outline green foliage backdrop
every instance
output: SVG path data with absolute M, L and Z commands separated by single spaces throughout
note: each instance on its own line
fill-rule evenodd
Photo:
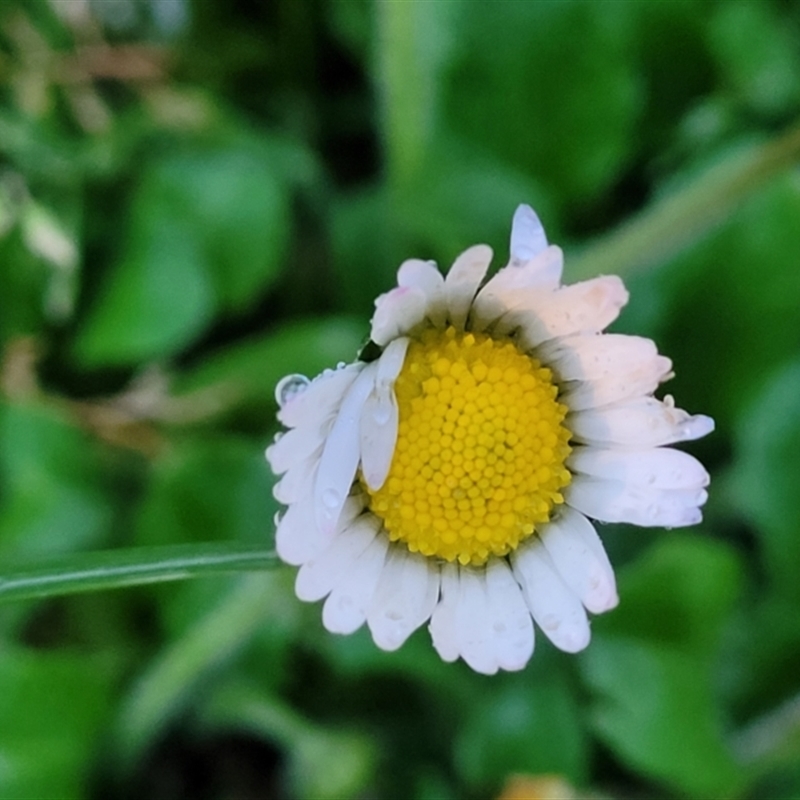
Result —
M 499 797 L 513 775 L 559 775 L 582 797 L 800 798 L 800 301 L 800 2 L 786 0 L 7 0 L 0 4 L 0 602 L 0 774 L 0 798 L 209 798 L 413 798 L 417 800 Z M 692 448 L 713 474 L 704 524 L 681 533 L 606 525 L 601 530 L 620 581 L 621 606 L 593 623 L 593 643 L 577 658 L 555 651 L 543 639 L 524 673 L 486 678 L 440 662 L 421 631 L 396 655 L 378 652 L 364 632 L 342 639 L 323 632 L 317 607 L 302 606 L 293 596 L 291 575 L 271 555 L 276 507 L 262 450 L 276 431 L 273 385 L 287 371 L 312 374 L 356 355 L 376 296 L 391 287 L 398 263 L 413 255 L 447 264 L 468 245 L 486 241 L 503 261 L 511 215 L 521 201 L 536 207 L 552 240 L 566 247 L 568 280 L 600 273 L 622 274 L 633 297 L 616 328 L 652 337 L 677 365 L 671 390 L 684 408 L 716 417 L 717 433 Z

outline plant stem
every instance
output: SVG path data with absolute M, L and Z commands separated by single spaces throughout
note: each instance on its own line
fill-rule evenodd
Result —
M 694 178 L 683 187 L 655 201 L 639 214 L 610 233 L 599 238 L 570 260 L 569 274 L 572 279 L 601 274 L 615 274 L 626 275 L 633 271 L 667 259 L 701 238 L 727 219 L 737 206 L 773 179 L 800 162 L 800 124 L 796 123 L 785 132 L 772 140 L 740 148 Z
M 178 545 L 121 549 L 87 553 L 74 553 L 51 560 L 27 564 L 4 566 L 0 571 L 0 602 L 7 602 L 110 589 L 156 582 L 182 580 L 204 576 L 271 568 L 276 566 L 279 562 L 274 552 L 258 545 L 234 543 L 203 543 Z

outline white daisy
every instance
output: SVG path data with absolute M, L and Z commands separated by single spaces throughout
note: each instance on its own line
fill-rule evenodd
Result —
M 713 420 L 677 409 L 671 397 L 653 398 L 657 385 L 672 376 L 670 363 L 647 338 L 601 332 L 616 318 L 628 295 L 621 281 L 612 275 L 561 287 L 562 250 L 548 244 L 541 223 L 530 207 L 521 205 L 513 216 L 510 263 L 484 284 L 492 253 L 484 244 L 461 253 L 444 279 L 433 262 L 410 260 L 400 265 L 397 288 L 378 298 L 370 332 L 380 357 L 330 370 L 312 380 L 289 375 L 278 385 L 279 419 L 288 429 L 266 452 L 273 471 L 284 476 L 275 487 L 275 498 L 289 507 L 277 523 L 276 547 L 283 561 L 300 567 L 295 592 L 304 602 L 325 599 L 322 622 L 332 633 L 351 633 L 366 622 L 378 647 L 393 651 L 428 620 L 434 647 L 446 662 L 462 658 L 479 673 L 522 669 L 534 652 L 534 621 L 557 648 L 573 653 L 585 648 L 591 636 L 587 612 L 602 613 L 618 604 L 614 573 L 591 520 L 676 528 L 700 522 L 709 476 L 695 457 L 664 446 L 700 437 L 713 430 Z

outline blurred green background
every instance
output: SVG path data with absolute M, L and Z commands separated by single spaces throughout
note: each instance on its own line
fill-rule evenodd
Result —
M 593 643 L 577 658 L 555 651 L 542 636 L 524 673 L 487 678 L 438 660 L 423 629 L 397 654 L 380 653 L 364 632 L 342 639 L 323 632 L 319 608 L 295 601 L 290 568 L 0 604 L 0 798 L 178 799 L 353 798 L 452 800 L 499 797 L 512 775 L 557 775 L 581 796 L 617 798 L 800 798 L 800 7 L 798 0 L 268 0 L 3 0 L 0 6 L 0 586 L 21 565 L 55 557 L 79 570 L 86 551 L 213 542 L 271 547 L 275 506 L 263 450 L 276 430 L 273 388 L 278 377 L 351 360 L 365 337 L 374 296 L 391 287 L 399 261 L 417 255 L 446 265 L 469 244 L 488 242 L 504 264 L 511 214 L 518 203 L 530 202 L 567 255 L 567 281 L 603 272 L 622 274 L 633 296 L 616 329 L 654 337 L 678 372 L 667 388 L 687 410 L 714 415 L 718 432 L 692 447 L 714 476 L 704 524 L 684 532 L 606 525 L 600 531 L 619 574 L 622 605 L 593 623 Z M 533 785 L 513 797 L 548 797 Z

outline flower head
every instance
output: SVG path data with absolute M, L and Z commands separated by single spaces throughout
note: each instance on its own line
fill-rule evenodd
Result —
M 372 362 L 358 361 L 310 380 L 290 375 L 277 386 L 278 418 L 288 429 L 266 452 L 273 471 L 283 476 L 275 487 L 275 497 L 289 507 L 277 523 L 276 546 L 282 560 L 300 567 L 295 586 L 300 600 L 324 600 L 323 623 L 332 632 L 351 633 L 366 622 L 378 647 L 393 651 L 428 620 L 434 646 L 445 661 L 462 658 L 479 673 L 522 669 L 534 651 L 534 620 L 556 647 L 572 653 L 583 649 L 591 639 L 587 614 L 608 611 L 618 603 L 613 570 L 591 520 L 675 527 L 699 522 L 709 476 L 696 458 L 665 446 L 703 436 L 713 430 L 713 420 L 677 409 L 671 397 L 655 399 L 653 390 L 672 375 L 670 360 L 658 354 L 652 340 L 602 332 L 616 317 L 629 296 L 619 278 L 608 276 L 562 287 L 562 251 L 548 245 L 542 225 L 530 206 L 519 206 L 512 223 L 510 263 L 485 282 L 492 251 L 482 244 L 461 253 L 444 278 L 432 262 L 408 260 L 398 270 L 398 286 L 377 299 L 370 335 L 381 354 Z

